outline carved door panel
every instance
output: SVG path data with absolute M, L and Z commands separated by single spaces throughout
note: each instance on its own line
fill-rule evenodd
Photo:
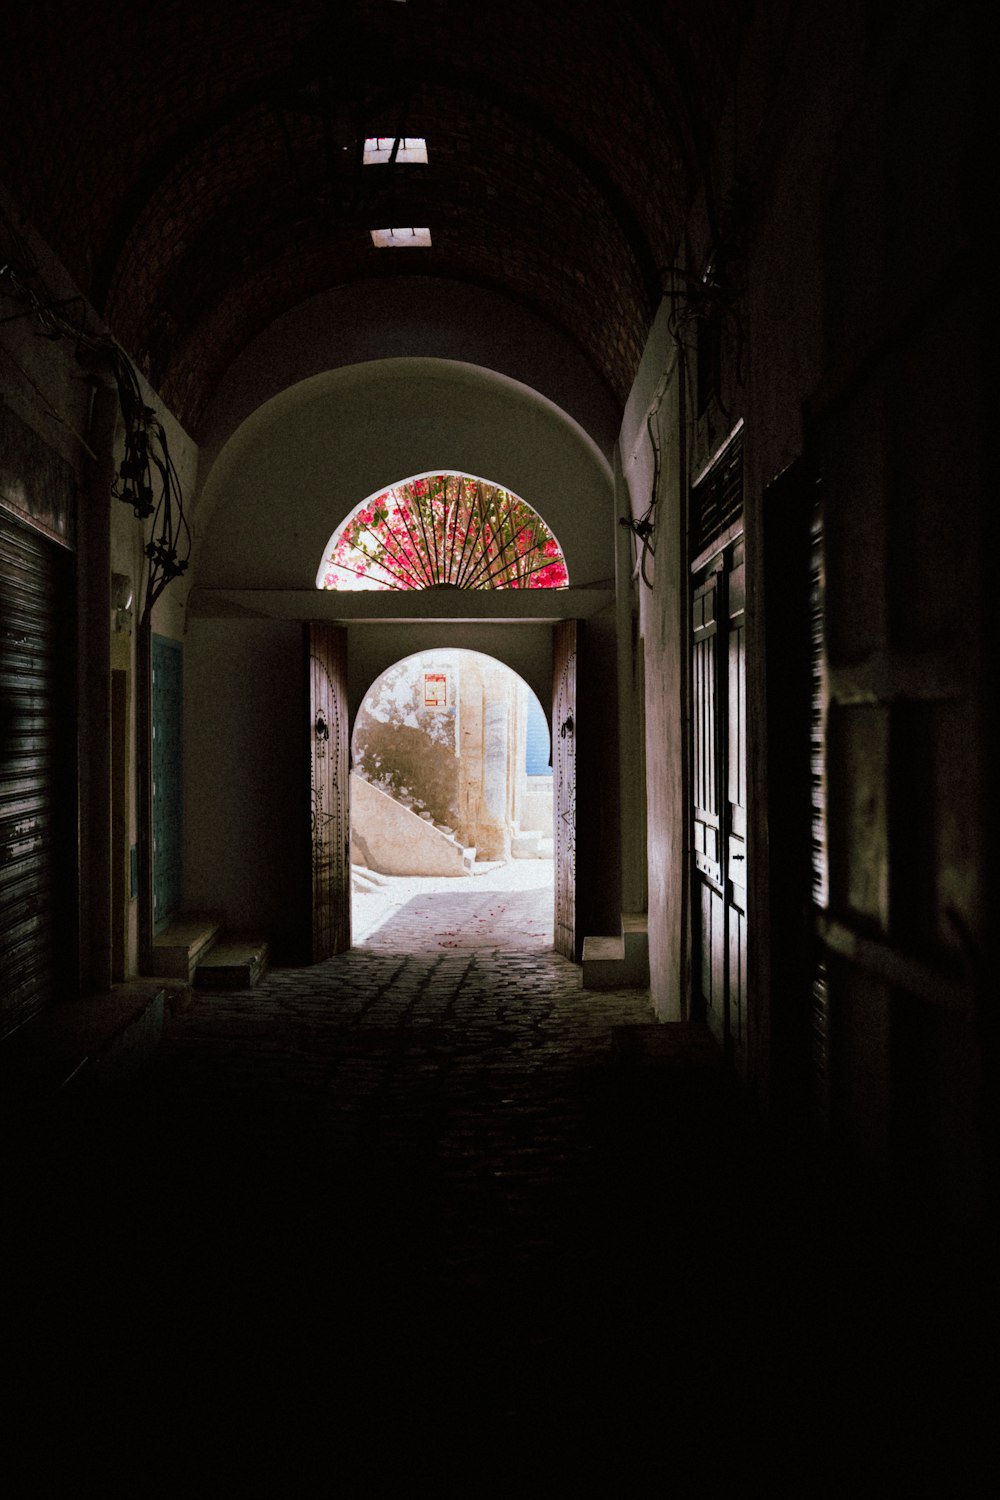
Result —
M 559 621 L 555 627 L 553 642 L 553 735 L 555 870 L 554 940 L 557 951 L 576 962 L 576 709 L 577 621 Z
M 725 822 L 726 844 L 726 883 L 728 959 L 727 978 L 727 1033 L 738 1067 L 742 1070 L 746 1059 L 747 899 L 746 833 L 747 829 L 745 574 L 744 545 L 742 539 L 726 550 L 725 561 L 728 669 L 726 699 L 727 720 Z
M 746 1060 L 747 900 L 746 648 L 744 542 L 739 536 L 695 575 L 692 614 L 692 684 L 693 916 L 695 1000 L 702 1017 L 742 1070 Z
M 694 932 L 696 997 L 703 1018 L 721 1043 L 725 1041 L 726 919 L 723 879 L 723 835 L 721 815 L 719 733 L 721 688 L 719 662 L 719 572 L 714 570 L 695 583 L 692 613 L 692 763 L 694 882 L 693 920 Z
M 351 896 L 347 688 L 346 683 L 346 630 L 323 622 L 307 624 L 311 790 L 312 954 L 314 963 L 350 948 L 351 943 Z

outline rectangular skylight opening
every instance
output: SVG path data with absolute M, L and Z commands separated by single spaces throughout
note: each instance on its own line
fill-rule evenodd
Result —
M 427 163 L 428 159 L 426 138 L 414 137 L 400 137 L 396 160 L 400 163 Z M 396 137 L 374 137 L 365 139 L 364 145 L 363 164 L 388 163 Z
M 373 243 L 377 247 L 429 247 L 431 243 L 430 228 L 400 227 L 398 228 L 374 229 L 370 231 Z

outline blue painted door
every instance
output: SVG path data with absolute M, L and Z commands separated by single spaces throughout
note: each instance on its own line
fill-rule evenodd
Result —
M 181 906 L 183 893 L 182 829 L 182 648 L 179 642 L 155 635 L 152 640 L 152 726 L 153 930 L 160 933 Z

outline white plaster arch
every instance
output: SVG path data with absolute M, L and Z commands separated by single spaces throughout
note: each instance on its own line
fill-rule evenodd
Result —
M 596 443 L 567 413 L 533 389 L 496 372 L 454 360 L 403 358 L 368 362 L 315 375 L 272 397 L 246 418 L 213 462 L 192 511 L 196 539 L 191 569 L 195 588 L 307 589 L 315 586 L 317 562 L 329 537 L 360 500 L 408 474 L 448 470 L 486 475 L 532 504 L 559 538 L 573 585 L 598 584 L 615 573 L 612 468 Z
M 432 650 L 469 650 L 505 665 L 526 684 L 542 706 L 551 730 L 552 627 L 549 622 L 516 622 L 473 620 L 412 620 L 406 621 L 354 622 L 348 623 L 348 707 L 352 730 L 362 700 L 381 674 L 408 657 Z
M 438 644 L 425 645 L 380 664 L 377 670 L 368 669 L 356 700 L 349 705 L 350 747 L 352 758 L 355 750 L 355 736 L 361 709 L 366 706 L 390 672 L 409 663 L 416 663 L 424 659 L 452 659 L 458 656 L 474 657 L 503 669 L 522 684 L 538 705 L 545 719 L 551 750 L 551 704 L 547 697 L 540 697 L 535 687 L 522 672 L 507 659 L 503 649 L 503 637 L 498 635 L 499 651 L 483 650 L 464 644 L 442 642 Z
M 199 427 L 203 475 L 231 436 L 254 411 L 277 394 L 316 374 L 363 363 L 414 356 L 460 361 L 499 372 L 541 393 L 570 415 L 608 456 L 614 451 L 622 410 L 577 344 L 516 301 L 494 290 L 446 278 L 397 274 L 387 278 L 370 278 L 318 292 L 273 321 L 237 355 L 217 386 Z

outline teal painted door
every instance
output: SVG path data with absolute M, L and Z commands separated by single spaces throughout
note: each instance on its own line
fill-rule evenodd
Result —
M 152 640 L 152 693 L 151 712 L 152 726 L 153 930 L 160 933 L 181 906 L 183 891 L 182 833 L 182 648 L 179 642 L 155 635 Z

